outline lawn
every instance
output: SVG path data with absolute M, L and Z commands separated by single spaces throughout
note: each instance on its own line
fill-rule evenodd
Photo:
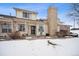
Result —
M 75 55 L 73 56 L 77 55 L 78 57 L 79 53 L 79 38 L 66 38 L 68 39 L 64 38 L 66 39 L 62 38 L 64 39 L 44 39 L 30 40 L 18 40 L 4 41 L 0 41 L 0 55 L 3 56 L 64 56 L 62 55 L 67 56 L 71 56 Z M 57 44 L 58 45 L 54 46 L 50 44 L 48 44 L 47 40 L 48 42 L 48 40 L 53 43 Z

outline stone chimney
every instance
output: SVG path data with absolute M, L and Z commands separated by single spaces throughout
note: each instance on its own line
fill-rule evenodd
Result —
M 50 36 L 54 36 L 57 31 L 57 10 L 54 6 L 54 9 L 53 7 L 49 7 L 48 10 L 48 20 L 47 18 L 48 22 L 48 32 Z

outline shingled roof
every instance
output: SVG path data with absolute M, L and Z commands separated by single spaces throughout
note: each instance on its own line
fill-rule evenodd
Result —
M 23 12 L 33 13 L 37 14 L 38 13 L 33 11 L 22 9 L 18 8 L 14 8 L 12 9 L 18 10 L 25 11 Z
M 12 16 L 8 15 L 0 14 L 0 17 L 12 18 L 16 18 L 16 16 Z

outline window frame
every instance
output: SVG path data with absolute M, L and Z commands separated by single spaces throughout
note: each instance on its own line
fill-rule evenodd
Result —
M 25 24 L 18 24 L 18 31 L 25 31 Z
M 11 33 L 12 31 L 11 24 L 3 23 L 5 24 L 1 24 L 2 33 Z
M 29 18 L 29 13 L 25 12 L 23 12 L 23 17 L 25 18 Z

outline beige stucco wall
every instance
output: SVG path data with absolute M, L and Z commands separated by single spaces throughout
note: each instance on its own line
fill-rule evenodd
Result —
M 23 18 L 23 11 L 19 10 L 16 10 L 16 17 L 21 18 Z
M 39 30 L 39 24 L 37 24 L 36 27 L 36 35 L 39 36 L 40 35 Z
M 0 27 L 0 34 L 2 32 L 1 28 L 1 24 Z
M 1 36 L 2 29 L 0 24 L 0 34 Z
M 35 20 L 37 19 L 37 14 L 32 13 L 30 16 L 30 19 Z
M 57 15 L 57 9 L 55 8 L 50 7 L 48 10 L 48 31 L 50 35 L 50 36 L 54 36 L 55 32 L 57 32 L 57 18 L 58 20 Z
M 20 31 L 21 34 L 27 33 L 25 34 L 31 35 L 31 26 L 36 26 L 36 36 L 40 36 L 39 27 L 40 24 L 39 23 L 41 22 L 37 21 L 32 20 L 34 21 L 28 21 L 21 19 L 19 19 L 15 18 L 14 21 L 10 19 L 5 18 L 7 19 L 4 21 L 8 22 L 8 20 L 11 24 L 12 32 L 14 31 L 18 31 L 18 24 L 25 24 L 25 31 Z M 48 26 L 46 22 L 45 21 L 42 25 L 44 29 L 44 33 L 43 31 L 42 35 L 46 35 L 47 32 L 48 34 L 48 27 L 46 26 Z M 1 25 L 0 27 L 0 34 L 5 35 L 7 35 L 7 33 L 1 33 L 2 31 Z

